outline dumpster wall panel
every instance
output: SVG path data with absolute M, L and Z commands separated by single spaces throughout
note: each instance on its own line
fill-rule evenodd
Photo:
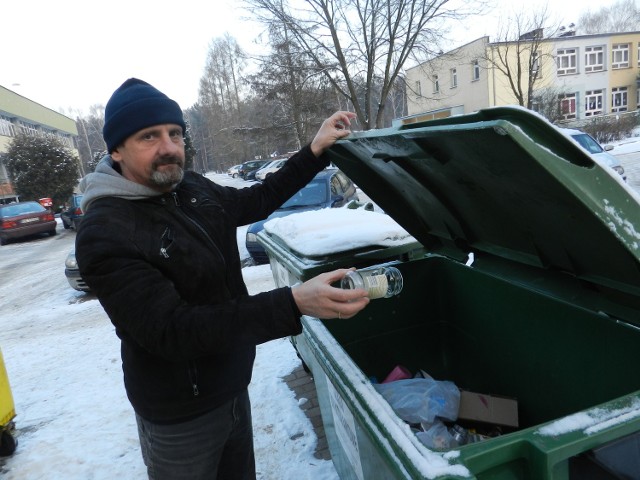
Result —
M 396 265 L 403 273 L 405 288 L 397 298 L 376 300 L 350 323 L 327 320 L 322 322 L 337 342 L 367 377 L 383 378 L 398 363 L 414 371 L 423 369 L 438 379 L 453 380 L 460 388 L 513 397 L 519 402 L 520 431 L 504 428 L 505 435 L 475 448 L 483 448 L 482 461 L 478 461 L 478 478 L 568 478 L 570 455 L 551 465 L 536 444 L 529 441 L 531 434 L 527 429 L 616 398 L 640 389 L 639 377 L 629 367 L 640 361 L 640 335 L 638 330 L 624 323 L 565 301 L 560 293 L 555 296 L 544 285 L 523 286 L 443 258 L 429 258 Z M 504 447 L 488 460 L 491 442 L 497 442 Z M 370 440 L 360 446 L 366 453 L 376 446 Z M 333 451 L 343 449 L 342 442 L 334 438 Z M 516 439 L 506 450 L 503 443 L 516 434 Z M 316 356 L 312 348 L 306 355 Z
M 640 389 L 640 377 L 628 366 L 640 363 L 640 332 L 606 316 L 511 283 L 447 260 L 422 260 L 399 265 L 405 279 L 403 292 L 396 298 L 375 301 L 351 322 L 325 321 L 327 328 L 367 376 L 383 379 L 395 365 L 402 364 L 414 372 L 422 369 L 437 379 L 454 381 L 460 388 L 486 393 L 493 393 L 517 398 L 522 427 L 530 426 L 589 407 Z

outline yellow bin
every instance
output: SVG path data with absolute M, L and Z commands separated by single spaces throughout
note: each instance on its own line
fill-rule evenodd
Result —
M 13 419 L 15 416 L 15 408 L 12 394 L 1 350 L 0 351 L 0 456 L 8 456 L 14 453 L 17 443 L 13 435 L 14 426 Z

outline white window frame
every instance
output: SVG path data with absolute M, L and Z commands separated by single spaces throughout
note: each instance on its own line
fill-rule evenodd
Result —
M 0 135 L 3 136 L 13 137 L 16 133 L 14 124 L 9 117 L 0 114 Z
M 622 44 L 612 44 L 612 69 L 621 69 L 630 67 L 630 43 L 626 43 Z
M 421 82 L 422 81 L 418 80 L 415 83 L 415 90 L 417 97 L 422 97 Z
M 440 88 L 439 79 L 438 75 L 433 75 L 433 93 L 440 93 Z
M 37 136 L 41 133 L 36 125 L 25 121 L 19 120 L 18 123 L 21 132 L 27 135 L 33 136 Z
M 451 70 L 450 68 L 451 82 L 451 88 L 456 88 L 458 85 L 458 81 L 457 70 L 456 68 L 452 68 Z
M 585 47 L 585 73 L 604 71 L 605 67 L 605 57 L 604 59 L 605 52 L 603 45 L 597 46 Z
M 578 73 L 577 61 L 578 55 L 578 50 L 575 48 L 567 48 L 558 50 L 556 55 L 557 75 L 565 75 L 574 74 Z
M 480 71 L 479 60 L 474 60 L 472 63 L 472 81 L 478 81 L 480 78 Z
M 588 117 L 602 115 L 604 112 L 604 90 L 601 89 L 597 90 L 585 91 L 585 117 Z
M 616 87 L 612 88 L 611 99 L 611 112 L 623 112 L 628 110 L 628 87 Z
M 564 119 L 573 119 L 577 118 L 577 102 L 578 100 L 576 92 L 572 93 L 562 94 L 558 96 L 558 104 L 560 116 Z M 570 108 L 565 108 L 566 105 Z

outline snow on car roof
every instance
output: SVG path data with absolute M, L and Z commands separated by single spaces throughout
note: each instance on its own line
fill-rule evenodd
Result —
M 387 214 L 363 209 L 333 208 L 299 213 L 273 219 L 265 223 L 264 228 L 266 232 L 279 238 L 288 246 L 303 255 L 309 256 L 324 255 L 346 251 L 369 246 L 381 246 L 388 247 L 413 243 L 417 240 L 405 230 Z

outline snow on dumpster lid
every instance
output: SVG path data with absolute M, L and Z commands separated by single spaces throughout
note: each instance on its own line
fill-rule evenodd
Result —
M 389 247 L 403 245 L 416 242 L 416 239 L 391 218 L 387 214 L 360 209 L 339 208 L 341 209 L 326 209 L 304 212 L 273 219 L 265 223 L 264 228 L 267 233 L 278 237 L 290 248 L 305 256 L 314 256 L 342 252 L 369 246 Z

